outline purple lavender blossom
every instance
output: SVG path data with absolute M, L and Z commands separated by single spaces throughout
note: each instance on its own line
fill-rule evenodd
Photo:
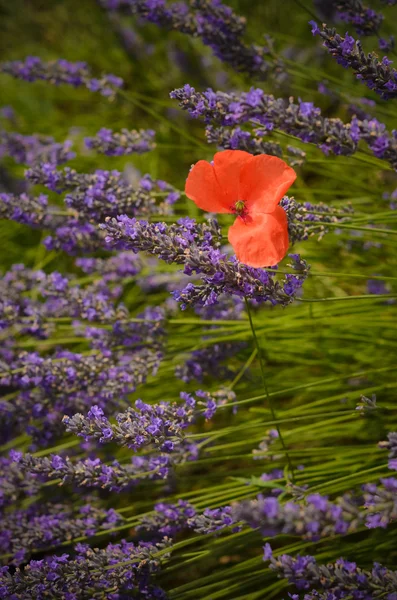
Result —
M 201 411 L 207 419 L 212 418 L 219 404 L 223 404 L 231 398 L 236 398 L 233 392 L 231 397 L 230 392 L 214 395 L 198 390 L 195 396 L 205 399 L 198 401 L 190 395 L 185 393 L 180 394 L 183 403 L 171 403 L 163 401 L 158 404 L 150 405 L 140 400 L 135 401 L 135 408 L 129 408 L 124 412 L 116 415 L 117 424 L 113 424 L 106 418 L 103 410 L 97 405 L 92 406 L 86 417 L 79 412 L 71 417 L 65 416 L 63 420 L 66 426 L 66 430 L 88 440 L 95 439 L 102 443 L 115 442 L 119 445 L 128 447 L 136 452 L 144 447 L 151 446 L 165 453 L 171 453 L 177 450 L 183 444 L 185 435 L 183 431 L 194 422 Z
M 63 143 L 56 143 L 53 137 L 37 135 L 24 135 L 19 133 L 2 131 L 0 129 L 0 159 L 4 156 L 10 156 L 18 163 L 29 165 L 34 165 L 35 163 L 44 162 L 56 165 L 62 164 L 75 157 L 75 153 L 70 151 L 72 141 L 66 141 Z
M 215 376 L 219 379 L 226 379 L 234 376 L 234 372 L 228 366 L 222 363 L 233 356 L 246 346 L 244 343 L 225 343 L 216 344 L 191 352 L 188 358 L 182 364 L 177 366 L 175 370 L 175 376 L 187 383 L 194 380 L 202 382 L 205 377 Z
M 118 513 L 112 509 L 106 510 L 87 504 L 75 510 L 66 505 L 60 504 L 51 504 L 33 505 L 26 509 L 17 510 L 8 513 L 2 517 L 2 531 L 0 537 L 0 553 L 11 554 L 12 564 L 19 564 L 25 561 L 33 551 L 37 553 L 40 549 L 70 541 L 81 536 L 89 537 L 95 535 L 98 531 L 110 529 L 120 523 L 122 520 Z
M 165 0 L 111 0 L 100 0 L 102 4 L 107 10 L 137 15 L 142 19 L 169 30 L 175 30 L 201 39 L 203 43 L 211 48 L 215 56 L 238 71 L 262 78 L 266 78 L 270 72 L 277 76 L 283 69 L 279 61 L 264 58 L 271 53 L 270 42 L 268 46 L 246 45 L 243 40 L 245 28 L 245 19 L 235 14 L 230 7 L 222 4 L 221 0 L 192 0 L 191 8 L 182 2 L 166 4 Z
M 390 432 L 388 435 L 388 440 L 386 441 L 379 442 L 379 447 L 383 449 L 387 449 L 389 452 L 388 456 L 389 460 L 389 469 L 397 470 L 397 432 Z
M 66 191 L 65 203 L 68 208 L 78 211 L 79 215 L 100 220 L 108 216 L 115 216 L 122 213 L 126 213 L 130 215 L 148 215 L 154 213 L 170 214 L 172 210 L 170 206 L 175 200 L 176 189 L 161 180 L 155 182 L 148 174 L 141 178 L 138 188 L 129 184 L 123 174 L 116 170 L 110 171 L 98 170 L 91 174 L 79 173 L 72 169 L 57 170 L 54 166 L 48 163 L 43 163 L 28 170 L 25 175 L 30 182 L 46 186 L 50 190 L 59 193 Z M 158 195 L 163 196 L 164 201 L 158 205 L 156 201 Z
M 254 155 L 263 154 L 267 154 L 282 157 L 289 162 L 290 166 L 301 166 L 305 161 L 305 152 L 298 148 L 287 145 L 287 152 L 286 156 L 280 144 L 263 139 L 263 130 L 258 129 L 258 134 L 253 135 L 248 131 L 243 130 L 239 127 L 235 127 L 230 129 L 208 125 L 205 132 L 208 143 L 215 144 L 221 149 L 244 150 Z
M 347 34 L 343 37 L 338 34 L 335 29 L 328 28 L 325 24 L 321 30 L 312 21 L 313 29 L 315 35 L 319 35 L 324 41 L 324 45 L 339 64 L 346 68 L 350 68 L 356 73 L 356 77 L 366 85 L 369 89 L 373 90 L 385 99 L 389 99 L 397 97 L 397 70 L 389 66 L 393 63 L 385 56 L 380 62 L 376 55 L 372 53 L 366 54 L 363 49 L 361 43 Z
M 150 532 L 156 539 L 165 536 L 174 538 L 180 532 L 188 528 L 189 520 L 196 516 L 196 511 L 192 505 L 185 501 L 180 500 L 175 504 L 171 504 L 162 502 L 155 505 L 154 509 L 154 513 L 142 518 L 137 528 L 137 532 Z
M 63 223 L 64 219 L 56 214 L 52 214 L 48 204 L 48 197 L 42 193 L 36 197 L 31 197 L 24 193 L 18 196 L 7 193 L 0 193 L 0 218 L 6 218 L 31 227 L 36 228 L 55 229 Z
M 116 255 L 105 259 L 101 258 L 77 258 L 75 263 L 85 274 L 97 274 L 101 276 L 104 281 L 111 282 L 121 282 L 129 277 L 133 277 L 141 271 L 142 264 L 138 256 L 135 253 L 131 252 L 121 252 Z
M 14 363 L 17 373 L 8 374 L 7 371 L 0 374 L 0 385 L 6 385 L 15 389 L 15 394 L 11 401 L 0 400 L 0 423 L 4 439 L 25 430 L 32 436 L 34 446 L 46 446 L 63 433 L 62 419 L 66 415 L 72 415 L 79 410 L 85 410 L 95 402 L 106 410 L 107 414 L 126 403 L 128 395 L 144 382 L 149 374 L 156 371 L 160 358 L 160 354 L 144 349 L 132 353 L 127 351 L 116 353 L 93 354 L 85 356 L 64 351 L 56 354 L 54 358 L 42 358 L 35 353 L 22 353 Z
M 237 532 L 242 528 L 235 521 L 232 514 L 232 508 L 229 506 L 213 509 L 206 508 L 203 513 L 199 513 L 192 505 L 185 501 L 179 500 L 177 504 L 158 503 L 154 508 L 154 513 L 142 518 L 137 529 L 140 532 L 150 532 L 151 536 L 160 537 L 165 535 L 174 537 L 176 534 L 189 529 L 201 534 L 206 534 L 217 533 L 227 528 L 232 527 L 232 532 Z
M 118 544 L 109 544 L 103 548 L 92 548 L 85 544 L 77 544 L 75 548 L 76 554 L 73 558 L 67 554 L 48 556 L 41 560 L 33 560 L 23 569 L 17 568 L 14 572 L 5 567 L 0 576 L 0 587 L 3 598 L 30 598 L 34 596 L 70 600 L 78 598 L 91 598 L 97 594 L 103 594 L 103 589 L 112 589 L 115 593 L 108 597 L 123 598 L 125 594 L 138 592 L 140 598 L 152 598 L 165 599 L 165 593 L 152 583 L 152 577 L 160 568 L 160 560 L 155 557 L 156 553 L 167 548 L 171 543 L 166 537 L 160 544 L 142 543 L 135 544 L 124 541 Z
M 8 504 L 20 495 L 36 493 L 44 481 L 52 481 L 57 482 L 61 481 L 61 485 L 71 485 L 78 488 L 95 488 L 117 492 L 130 489 L 138 485 L 141 481 L 150 480 L 165 479 L 169 476 L 173 463 L 170 455 L 160 454 L 145 456 L 133 456 L 130 463 L 122 464 L 115 460 L 108 464 L 97 458 L 87 458 L 83 460 L 73 461 L 68 456 L 64 457 L 54 454 L 49 457 L 36 457 L 27 453 L 23 454 L 14 452 L 5 466 L 11 466 L 10 475 L 7 469 L 0 480 L 4 497 L 3 504 Z M 22 485 L 19 487 L 13 482 L 26 480 L 26 488 Z
M 307 274 L 307 265 L 293 254 L 291 266 L 297 271 L 296 275 L 287 275 L 283 283 L 276 281 L 271 273 L 263 269 L 255 269 L 242 264 L 235 259 L 227 260 L 227 256 L 219 250 L 219 227 L 214 220 L 207 225 L 199 225 L 192 219 L 180 219 L 176 224 L 152 223 L 131 219 L 126 216 L 121 216 L 116 219 L 109 219 L 100 227 L 107 233 L 106 242 L 117 249 L 131 249 L 135 252 L 146 251 L 169 263 L 184 264 L 184 274 L 190 275 L 194 273 L 201 276 L 203 285 L 196 285 L 189 283 L 183 290 L 173 292 L 174 298 L 185 308 L 190 305 L 206 306 L 216 303 L 220 294 L 235 294 L 274 304 L 287 305 L 292 301 L 296 293 L 300 289 Z
M 213 509 L 206 508 L 202 514 L 197 515 L 190 520 L 190 526 L 193 527 L 196 532 L 209 534 L 219 532 L 228 527 L 232 527 L 231 531 L 236 532 L 240 530 L 241 526 L 237 524 L 237 521 L 231 506 L 227 506 L 219 508 Z
M 389 162 L 397 170 L 397 134 L 387 132 L 385 125 L 375 119 L 367 120 L 356 119 L 351 123 L 344 123 L 341 119 L 323 117 L 319 108 L 313 106 L 309 113 L 306 105 L 302 115 L 301 103 L 294 103 L 293 99 L 286 100 L 267 95 L 260 89 L 252 88 L 250 92 L 241 94 L 218 92 L 209 89 L 203 93 L 196 92 L 189 84 L 173 91 L 170 96 L 179 101 L 181 108 L 186 109 L 193 118 L 201 118 L 208 124 L 217 124 L 227 127 L 248 123 L 255 128 L 256 135 L 267 135 L 269 130 L 277 129 L 297 137 L 303 142 L 316 144 L 325 154 L 332 153 L 336 155 L 353 155 L 357 150 L 357 144 L 360 139 L 366 142 L 376 156 Z
M 382 485 L 370 484 L 363 485 L 365 506 L 368 512 L 366 522 L 366 527 L 371 528 L 381 527 L 385 528 L 393 521 L 397 520 L 397 479 L 391 477 L 379 480 Z
M 340 209 L 336 209 L 323 203 L 313 204 L 308 202 L 300 203 L 296 202 L 294 198 L 285 196 L 281 201 L 280 204 L 284 209 L 287 215 L 289 239 L 291 243 L 306 240 L 311 236 L 318 235 L 319 240 L 328 232 L 327 223 L 343 223 L 347 217 L 353 213 L 352 207 L 348 205 Z
M 149 129 L 134 130 L 122 129 L 120 133 L 111 130 L 103 127 L 94 137 L 89 137 L 84 140 L 87 147 L 109 156 L 116 156 L 127 155 L 135 153 L 141 154 L 149 151 L 155 148 L 155 144 L 153 140 L 155 132 Z
M 344 22 L 352 24 L 359 35 L 376 35 L 383 21 L 383 15 L 376 12 L 362 3 L 361 0 L 334 0 L 334 4 L 337 11 L 337 17 Z
M 30 497 L 37 493 L 40 487 L 40 483 L 32 473 L 24 473 L 17 464 L 22 454 L 12 450 L 9 457 L 3 456 L 0 457 L 0 510 L 3 511 L 5 507 L 12 504 L 24 495 Z
M 337 503 L 330 502 L 327 497 L 316 494 L 307 495 L 305 504 L 299 504 L 291 501 L 281 504 L 277 498 L 273 496 L 266 497 L 259 495 L 255 501 L 244 501 L 236 505 L 233 509 L 233 516 L 236 522 L 244 521 L 254 528 L 259 528 L 265 537 L 283 534 L 297 535 L 306 539 L 315 540 L 331 535 L 344 534 L 356 530 L 363 521 L 364 517 L 360 512 L 358 503 L 354 502 L 350 496 L 346 495 L 339 499 Z
M 294 558 L 288 555 L 272 557 L 268 548 L 264 560 L 270 560 L 270 568 L 277 572 L 278 576 L 287 579 L 289 583 L 294 584 L 298 591 L 305 590 L 305 600 L 311 600 L 349 597 L 370 600 L 378 598 L 385 598 L 389 600 L 394 600 L 397 589 L 397 571 L 392 571 L 375 562 L 372 571 L 365 571 L 358 567 L 356 563 L 347 561 L 341 558 L 334 563 L 319 566 L 313 556 L 298 556 Z
M 275 442 L 279 437 L 279 435 L 276 429 L 269 429 L 266 433 L 265 437 L 260 443 L 258 449 L 253 449 L 252 453 L 254 460 L 272 458 L 266 455 L 270 448 Z
M 44 62 L 38 57 L 31 56 L 22 61 L 11 61 L 0 64 L 0 72 L 8 74 L 16 78 L 31 82 L 38 80 L 45 81 L 54 85 L 66 84 L 75 87 L 84 86 L 91 91 L 100 93 L 111 100 L 115 97 L 118 88 L 122 87 L 123 83 L 122 79 L 111 74 L 103 75 L 98 79 L 93 77 L 89 66 L 83 62 L 70 62 L 64 59 L 59 59 L 55 61 Z

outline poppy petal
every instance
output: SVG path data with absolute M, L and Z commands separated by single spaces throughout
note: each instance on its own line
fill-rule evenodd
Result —
M 261 154 L 263 155 L 254 156 L 252 160 L 243 165 L 240 172 L 240 189 L 241 199 L 245 202 L 251 214 L 258 213 L 272 213 L 289 188 L 293 183 L 297 176 L 294 170 L 278 157 Z
M 288 225 L 286 213 L 282 207 L 278 206 L 273 213 L 262 214 L 258 213 L 245 219 L 238 217 L 233 225 L 229 228 L 228 237 L 229 241 L 232 246 L 239 261 L 249 266 L 258 268 L 266 266 L 272 266 L 278 264 L 287 253 L 289 244 L 288 235 Z
M 225 205 L 222 191 L 216 178 L 214 168 L 211 164 L 203 160 L 199 160 L 192 168 L 187 178 L 185 186 L 185 192 L 188 198 L 194 201 L 197 206 L 203 210 L 209 212 L 224 213 L 231 212 Z
M 243 199 L 240 192 L 240 174 L 245 165 L 253 161 L 254 156 L 247 152 L 238 150 L 226 150 L 214 154 L 214 164 L 215 176 L 221 189 L 223 197 L 223 205 L 233 209 L 236 202 Z

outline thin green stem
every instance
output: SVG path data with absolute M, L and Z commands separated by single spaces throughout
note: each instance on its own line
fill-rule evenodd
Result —
M 260 347 L 253 322 L 252 315 L 248 299 L 244 296 L 245 303 L 252 333 L 258 356 L 260 367 L 263 385 L 266 395 L 266 396 L 273 419 L 276 423 L 275 424 L 282 447 L 285 452 L 289 467 L 290 468 L 292 481 L 294 482 L 294 469 L 283 438 L 277 419 L 276 411 L 275 410 L 272 399 L 269 393 L 266 381 L 265 371 Z

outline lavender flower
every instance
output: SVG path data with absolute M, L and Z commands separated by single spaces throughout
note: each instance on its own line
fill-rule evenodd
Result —
M 62 433 L 62 416 L 74 414 L 78 410 L 84 410 L 95 401 L 109 413 L 115 408 L 125 403 L 128 395 L 134 391 L 138 385 L 143 383 L 151 372 L 155 372 L 159 363 L 160 355 L 145 350 L 133 353 L 123 352 L 122 354 L 104 355 L 97 354 L 84 356 L 65 351 L 57 354 L 54 359 L 44 359 L 33 353 L 18 357 L 21 365 L 15 374 L 1 373 L 0 384 L 20 389 L 10 401 L 0 401 L 0 423 L 3 429 L 4 438 L 19 433 L 25 429 L 32 437 L 35 445 L 47 445 Z
M 362 570 L 353 562 L 349 562 L 341 558 L 333 564 L 318 565 L 314 557 L 310 556 L 298 556 L 294 558 L 286 554 L 276 557 L 271 557 L 271 551 L 266 547 L 265 561 L 270 559 L 270 568 L 276 571 L 279 577 L 283 577 L 296 586 L 298 590 L 305 590 L 305 600 L 311 600 L 335 598 L 342 598 L 351 594 L 351 598 L 360 598 L 367 600 L 378 598 L 385 598 L 389 600 L 394 600 L 397 589 L 397 571 L 391 571 L 376 562 L 371 571 Z
M 9 457 L 1 456 L 0 459 L 0 510 L 2 511 L 6 506 L 10 505 L 19 499 L 22 495 L 32 496 L 37 493 L 40 487 L 40 483 L 33 474 L 23 472 L 15 460 L 20 456 L 15 451 L 11 451 Z
M 199 305 L 204 306 L 216 303 L 219 295 L 224 293 L 250 297 L 263 302 L 268 301 L 274 304 L 288 305 L 293 299 L 296 293 L 300 289 L 307 274 L 307 265 L 295 255 L 292 256 L 292 267 L 297 271 L 297 275 L 286 275 L 284 284 L 275 280 L 271 273 L 265 270 L 252 268 L 240 263 L 235 259 L 229 260 L 219 251 L 219 228 L 214 220 L 208 225 L 198 225 L 193 219 L 181 219 L 175 224 L 168 226 L 164 223 L 150 223 L 121 216 L 116 219 L 109 219 L 101 227 L 107 234 L 106 240 L 108 244 L 120 249 L 131 249 L 135 252 L 146 251 L 169 263 L 184 264 L 184 274 L 191 275 L 195 273 L 201 276 L 204 285 L 188 284 L 182 291 L 172 293 L 176 300 L 181 303 L 183 308 L 189 305 Z
M 75 285 L 66 277 L 55 271 L 48 275 L 41 271 L 28 270 L 24 265 L 17 264 L 0 279 L 1 300 L 0 305 L 0 327 L 4 328 L 15 324 L 28 327 L 31 334 L 36 328 L 39 336 L 41 333 L 40 324 L 45 318 L 67 316 L 84 319 L 93 322 L 114 323 L 118 320 L 124 320 L 128 315 L 127 309 L 121 304 L 117 305 L 114 300 L 119 294 L 119 290 L 113 288 L 102 281 L 98 281 L 86 287 Z M 34 300 L 21 294 L 35 288 L 44 301 Z
M 192 526 L 196 532 L 209 534 L 218 532 L 228 527 L 232 527 L 232 532 L 238 532 L 241 528 L 238 524 L 231 505 L 219 508 L 213 509 L 206 508 L 202 515 L 197 515 L 190 520 L 190 526 Z
M 277 129 L 297 137 L 303 142 L 316 144 L 325 154 L 350 155 L 355 153 L 360 139 L 364 140 L 370 147 L 374 155 L 389 162 L 397 170 L 397 134 L 387 132 L 385 125 L 375 119 L 367 120 L 353 119 L 351 123 L 344 123 L 341 119 L 322 117 L 320 109 L 310 102 L 294 103 L 292 97 L 287 101 L 281 98 L 276 99 L 271 95 L 267 95 L 260 89 L 252 88 L 249 92 L 240 94 L 229 94 L 208 89 L 205 93 L 198 93 L 189 84 L 184 87 L 173 91 L 171 97 L 177 99 L 183 109 L 187 110 L 193 118 L 202 118 L 208 124 L 217 124 L 229 127 L 245 123 L 255 127 L 256 136 L 266 136 L 270 130 Z
M 88 504 L 80 507 L 76 510 L 71 509 L 68 505 L 52 504 L 40 505 L 33 505 L 28 508 L 10 512 L 2 517 L 2 531 L 0 537 L 0 552 L 12 555 L 12 563 L 19 564 L 27 560 L 30 553 L 83 536 L 89 537 L 95 535 L 98 531 L 110 529 L 121 522 L 121 517 L 112 509 L 106 510 L 97 508 Z
M 98 220 L 110 216 L 115 216 L 121 213 L 126 213 L 133 216 L 137 214 L 143 215 L 161 212 L 170 214 L 171 210 L 170 204 L 174 202 L 179 196 L 174 188 L 161 180 L 153 181 L 148 174 L 141 179 L 137 188 L 128 183 L 123 174 L 116 170 L 110 171 L 97 170 L 92 174 L 78 173 L 72 169 L 56 170 L 52 164 L 44 163 L 29 169 L 26 173 L 27 179 L 32 183 L 44 185 L 49 189 L 58 193 L 66 191 L 65 203 L 69 208 L 77 210 L 79 214 Z M 156 206 L 156 195 L 164 196 L 164 202 Z
M 75 87 L 84 86 L 91 91 L 100 93 L 111 100 L 115 97 L 117 91 L 123 84 L 123 80 L 113 75 L 102 75 L 99 79 L 93 78 L 89 66 L 83 62 L 70 62 L 64 59 L 59 59 L 55 61 L 44 62 L 38 57 L 31 56 L 22 61 L 11 61 L 0 64 L 0 72 L 8 74 L 16 78 L 31 82 L 38 80 L 42 80 L 55 85 L 66 84 Z
M 0 216 L 34 228 L 49 230 L 53 233 L 43 240 L 44 246 L 49 250 L 56 250 L 60 249 L 70 254 L 75 254 L 79 252 L 93 252 L 104 245 L 104 237 L 95 224 L 89 223 L 84 215 L 80 216 L 74 211 L 59 211 L 56 206 L 48 205 L 48 197 L 42 194 L 36 197 L 31 197 L 24 193 L 19 196 L 7 193 L 0 193 Z
M 298 148 L 290 146 L 287 147 L 288 155 L 285 157 L 281 146 L 277 143 L 264 140 L 261 134 L 263 130 L 259 129 L 259 135 L 253 135 L 249 132 L 244 130 L 239 127 L 228 129 L 224 127 L 216 127 L 208 125 L 205 132 L 208 143 L 215 143 L 220 149 L 244 150 L 254 155 L 263 154 L 267 154 L 285 158 L 289 163 L 292 166 L 301 166 L 305 160 L 305 152 Z
M 129 408 L 124 412 L 116 415 L 117 424 L 113 424 L 105 417 L 102 409 L 96 405 L 91 408 L 86 417 L 78 413 L 71 417 L 65 416 L 63 420 L 67 431 L 83 437 L 87 440 L 95 439 L 105 443 L 113 441 L 122 446 L 126 446 L 136 451 L 147 446 L 152 446 L 167 454 L 177 450 L 184 440 L 184 430 L 192 424 L 198 415 L 198 409 L 204 406 L 204 416 L 208 419 L 212 418 L 219 403 L 224 403 L 231 395 L 220 394 L 219 399 L 199 390 L 195 395 L 200 398 L 204 398 L 205 402 L 201 400 L 197 401 L 190 395 L 182 392 L 181 397 L 183 404 L 163 402 L 153 405 L 146 404 L 141 400 L 137 400 L 134 408 Z
M 25 454 L 14 452 L 9 462 L 14 472 L 22 479 L 27 478 L 29 485 L 26 492 L 22 489 L 17 489 L 18 495 L 39 489 L 43 481 L 61 481 L 61 485 L 72 485 L 79 488 L 95 488 L 117 492 L 135 487 L 142 481 L 149 480 L 164 479 L 168 477 L 172 464 L 170 455 L 158 454 L 151 456 L 133 456 L 130 464 L 121 464 L 115 460 L 111 464 L 104 463 L 100 458 L 88 458 L 74 462 L 67 456 L 53 455 L 40 458 L 27 453 Z M 5 491 L 5 496 L 7 505 L 16 495 L 16 490 L 4 475 L 5 484 L 1 483 Z M 6 493 L 11 489 L 13 493 Z
M 65 220 L 61 217 L 52 213 L 48 205 L 48 196 L 41 194 L 36 197 L 31 197 L 24 193 L 18 196 L 7 193 L 0 193 L 0 218 L 6 218 L 31 227 L 36 228 L 55 229 L 61 225 Z
M 85 544 L 76 544 L 76 554 L 73 558 L 68 554 L 49 556 L 41 560 L 32 561 L 23 569 L 17 568 L 14 573 L 7 568 L 3 568 L 0 578 L 1 593 L 4 598 L 21 598 L 43 597 L 64 600 L 69 600 L 77 598 L 87 600 L 107 589 L 116 593 L 109 597 L 120 598 L 123 592 L 141 598 L 154 598 L 165 599 L 165 594 L 152 583 L 152 576 L 160 569 L 160 560 L 155 557 L 156 553 L 167 548 L 171 544 L 166 537 L 160 544 L 143 543 L 135 544 L 123 541 L 118 544 L 109 544 L 102 549 L 92 548 Z
M 365 54 L 360 42 L 347 34 L 344 38 L 338 34 L 335 29 L 331 29 L 324 25 L 322 30 L 319 29 L 316 23 L 312 20 L 312 33 L 321 37 L 324 41 L 324 45 L 329 51 L 332 56 L 336 58 L 337 62 L 346 68 L 351 68 L 356 73 L 356 77 L 365 84 L 368 88 L 373 90 L 383 98 L 388 99 L 397 97 L 397 70 L 389 66 L 393 63 L 385 56 L 380 62 L 374 53 Z
M 295 243 L 299 241 L 305 240 L 314 235 L 318 235 L 320 240 L 328 232 L 327 223 L 343 223 L 348 215 L 354 213 L 350 205 L 337 210 L 333 207 L 323 204 L 325 203 L 313 204 L 306 202 L 303 204 L 296 202 L 294 198 L 285 196 L 281 201 L 280 204 L 284 209 L 287 215 L 288 223 L 288 231 L 290 242 Z
M 270 458 L 266 454 L 277 439 L 278 439 L 279 435 L 276 429 L 269 429 L 266 433 L 265 437 L 260 443 L 258 449 L 253 449 L 252 453 L 254 459 L 263 459 Z
M 54 165 L 58 165 L 68 161 L 75 157 L 75 153 L 69 150 L 73 142 L 67 141 L 63 143 L 56 143 L 53 137 L 37 135 L 23 135 L 19 133 L 2 131 L 0 129 L 0 159 L 4 156 L 10 156 L 18 163 L 29 165 L 33 165 L 40 162 L 46 162 Z
M 363 516 L 357 504 L 347 495 L 339 499 L 337 503 L 330 502 L 327 497 L 316 494 L 307 495 L 306 504 L 299 504 L 290 501 L 282 505 L 275 496 L 265 497 L 259 495 L 256 500 L 242 502 L 233 507 L 233 516 L 236 522 L 244 521 L 254 528 L 259 528 L 264 536 L 274 536 L 282 534 L 298 535 L 306 539 L 318 540 L 322 537 L 339 534 L 344 534 L 356 530 L 363 520 Z
M 187 383 L 193 380 L 202 382 L 205 377 L 211 376 L 217 376 L 218 379 L 225 379 L 233 376 L 233 372 L 229 367 L 222 364 L 225 361 L 238 353 L 240 349 L 245 347 L 244 343 L 239 344 L 226 342 L 209 346 L 192 352 L 183 364 L 177 366 L 175 370 L 175 375 L 183 381 Z
M 377 13 L 373 10 L 362 3 L 361 0 L 335 0 L 334 3 L 337 10 L 337 15 L 341 20 L 354 26 L 359 35 L 376 35 L 383 21 L 383 15 Z
M 132 252 L 121 252 L 116 255 L 105 259 L 101 258 L 80 258 L 76 259 L 75 263 L 85 274 L 96 274 L 101 276 L 104 282 L 117 282 L 122 281 L 128 277 L 133 277 L 141 271 L 142 265 L 138 256 Z
M 185 501 L 179 500 L 177 504 L 158 503 L 154 508 L 154 513 L 142 518 L 137 528 L 137 532 L 149 532 L 157 538 L 165 535 L 173 537 L 182 531 L 190 529 L 201 534 L 209 534 L 219 532 L 229 527 L 232 527 L 232 532 L 240 531 L 241 527 L 235 523 L 232 513 L 232 508 L 229 506 L 213 509 L 206 508 L 202 513 L 198 513 L 192 505 Z
M 389 452 L 388 456 L 389 458 L 389 464 L 388 462 L 389 469 L 397 470 L 397 432 L 390 432 L 388 435 L 388 440 L 386 441 L 379 442 L 379 447 L 383 449 L 387 449 Z
M 87 147 L 110 156 L 114 156 L 127 155 L 135 153 L 141 154 L 153 150 L 156 144 L 152 141 L 156 133 L 152 130 L 146 130 L 142 129 L 138 131 L 134 130 L 122 129 L 120 133 L 116 133 L 109 129 L 103 128 L 94 137 L 85 139 L 85 143 Z
M 397 520 L 397 479 L 393 478 L 384 478 L 380 480 L 382 486 L 374 484 L 367 484 L 363 486 L 365 505 L 368 511 L 368 516 L 366 522 L 366 526 L 370 528 L 380 527 L 385 528 L 393 521 Z
M 395 46 L 395 38 L 392 34 L 388 39 L 384 38 L 379 38 L 379 48 L 384 52 L 394 52 Z
M 157 538 L 165 536 L 174 538 L 179 532 L 188 528 L 188 524 L 196 515 L 196 511 L 192 505 L 185 501 L 179 500 L 177 504 L 159 503 L 154 506 L 154 513 L 142 518 L 137 528 L 138 533 L 149 532 Z
M 95 252 L 99 248 L 104 246 L 104 237 L 98 229 L 97 225 L 89 222 L 83 213 L 82 217 L 64 219 L 63 223 L 54 228 L 54 232 L 43 240 L 43 244 L 48 251 L 53 250 L 62 250 L 68 254 L 75 255 L 78 253 L 84 253 Z
M 192 0 L 190 11 L 188 6 L 182 2 L 174 3 L 167 5 L 164 0 L 100 0 L 102 5 L 110 11 L 123 11 L 127 13 L 138 15 L 141 19 L 154 23 L 160 27 L 181 32 L 201 39 L 205 45 L 209 46 L 217 57 L 236 70 L 265 79 L 270 72 L 276 75 L 282 71 L 281 62 L 268 60 L 264 58 L 271 53 L 271 47 L 252 45 L 246 45 L 243 40 L 245 28 L 245 19 L 233 13 L 230 7 L 222 4 L 221 0 Z

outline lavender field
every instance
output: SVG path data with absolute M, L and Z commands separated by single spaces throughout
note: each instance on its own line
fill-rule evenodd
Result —
M 397 351 L 397 47 L 397 0 L 30 0 L 0 1 L 0 600 L 119 600 L 136 599 L 203 600 L 397 600 Z

